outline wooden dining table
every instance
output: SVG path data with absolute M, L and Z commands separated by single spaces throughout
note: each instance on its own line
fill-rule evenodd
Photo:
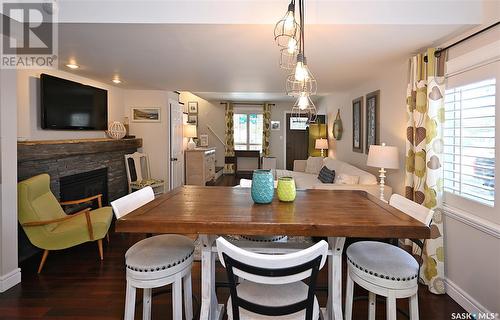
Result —
M 276 197 L 271 204 L 254 204 L 251 197 L 251 192 L 249 188 L 182 186 L 162 195 L 118 220 L 116 224 L 116 232 L 198 234 L 202 244 L 201 252 L 202 268 L 202 302 L 199 319 L 222 319 L 224 307 L 218 304 L 215 288 L 215 276 L 216 250 L 214 246 L 215 239 L 220 235 L 275 235 L 328 237 L 329 246 L 328 269 L 328 300 L 323 312 L 324 319 L 342 319 L 342 254 L 346 237 L 377 238 L 410 238 L 425 239 L 430 237 L 430 228 L 424 224 L 364 191 L 342 190 L 311 190 L 297 191 L 295 202 L 280 202 Z

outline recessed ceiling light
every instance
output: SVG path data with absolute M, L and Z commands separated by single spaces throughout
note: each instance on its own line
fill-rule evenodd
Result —
M 118 78 L 115 78 L 111 81 L 116 84 L 120 84 L 121 82 L 122 81 Z
M 70 63 L 65 65 L 67 66 L 67 67 L 71 69 L 78 69 L 79 67 L 80 66 L 74 63 Z

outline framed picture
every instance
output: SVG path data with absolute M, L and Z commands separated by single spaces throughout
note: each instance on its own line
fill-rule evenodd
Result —
M 198 112 L 198 103 L 196 102 L 188 102 L 188 113 L 191 114 L 197 114 Z
M 379 127 L 380 120 L 379 117 L 380 94 L 380 90 L 377 90 L 366 95 L 366 143 L 365 151 L 367 155 L 371 145 L 378 145 L 380 140 Z
M 132 107 L 131 110 L 131 121 L 134 122 L 161 122 L 161 115 L 160 108 L 153 107 L 151 108 L 140 108 Z
M 274 131 L 279 131 L 280 129 L 280 121 L 271 121 L 271 130 Z
M 208 135 L 206 134 L 200 134 L 200 140 L 199 138 L 200 144 L 198 144 L 202 147 L 208 147 L 209 143 L 208 142 Z
M 187 122 L 190 124 L 198 125 L 198 115 L 196 114 L 188 114 L 188 118 Z
M 353 141 L 352 145 L 353 151 L 361 153 L 363 152 L 362 133 L 362 117 L 363 101 L 363 97 L 360 97 L 352 101 L 353 115 Z

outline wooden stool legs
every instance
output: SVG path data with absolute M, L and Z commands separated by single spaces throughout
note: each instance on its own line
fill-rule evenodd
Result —
M 177 320 L 183 320 L 183 295 L 184 297 L 184 302 L 185 320 L 193 320 L 192 297 L 191 272 L 190 271 L 183 277 L 180 276 L 171 283 L 172 287 L 172 305 L 173 315 L 172 319 Z M 136 291 L 137 288 L 133 286 L 131 282 L 127 281 L 124 320 L 133 320 L 135 313 Z M 152 294 L 152 288 L 143 288 L 143 314 L 142 319 L 147 320 L 151 320 Z
M 41 261 L 39 265 L 39 267 L 37 273 L 40 274 L 47 258 L 49 251 L 50 250 L 44 250 Z
M 100 240 L 97 240 L 98 248 L 99 252 L 100 260 L 103 260 L 103 246 L 102 239 L 98 239 Z

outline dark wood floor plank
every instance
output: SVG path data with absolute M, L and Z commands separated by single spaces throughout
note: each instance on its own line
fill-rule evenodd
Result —
M 40 256 L 29 259 L 21 265 L 22 271 L 22 283 L 0 295 L 0 319 L 44 319 L 55 320 L 96 319 L 103 320 L 123 318 L 125 294 L 125 278 L 124 253 L 130 246 L 145 237 L 139 235 L 127 234 L 112 234 L 110 244 L 105 247 L 105 261 L 99 261 L 95 244 L 87 243 L 74 248 L 51 254 L 41 275 L 35 273 Z M 451 312 L 465 312 L 462 308 L 447 295 L 434 295 L 428 292 L 425 286 L 421 286 L 419 293 L 420 319 L 431 320 L 450 319 Z M 166 292 L 153 297 L 153 319 L 171 319 L 171 297 L 167 288 L 153 290 Z M 195 262 L 193 268 L 193 294 L 199 302 L 201 282 L 199 262 Z M 367 319 L 367 301 L 357 301 L 354 305 L 354 319 Z M 137 294 L 136 320 L 142 318 L 141 292 Z M 327 286 L 327 271 L 325 267 L 320 274 L 318 286 Z M 219 302 L 226 302 L 229 293 L 227 289 L 222 288 L 218 290 Z M 377 310 L 377 319 L 385 319 L 385 306 L 379 303 Z M 217 279 L 225 281 L 225 272 L 222 267 L 217 266 Z M 326 292 L 321 291 L 316 294 L 322 305 L 326 304 Z M 398 300 L 398 306 L 404 310 L 408 309 L 407 299 Z M 363 290 L 356 288 L 356 294 L 363 294 Z M 193 306 L 197 307 L 198 303 L 194 301 Z M 405 319 L 400 315 L 399 319 Z

